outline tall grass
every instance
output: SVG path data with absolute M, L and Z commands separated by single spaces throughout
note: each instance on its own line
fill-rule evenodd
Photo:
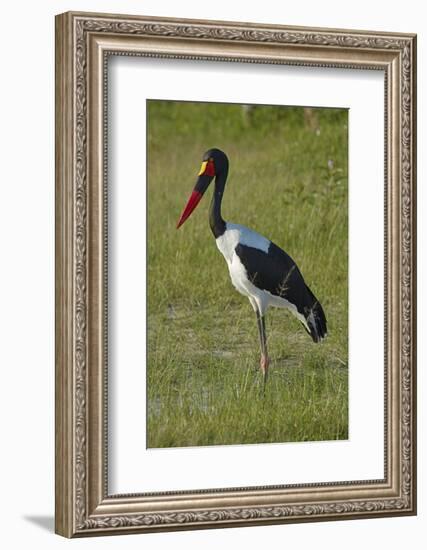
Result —
M 148 444 L 152 447 L 346 439 L 348 435 L 347 300 L 348 252 L 347 199 L 347 111 L 335 109 L 310 109 L 261 106 L 247 110 L 238 105 L 150 101 L 148 107 Z M 246 298 L 237 293 L 231 284 L 225 262 L 217 249 L 208 224 L 207 210 L 211 192 L 207 192 L 199 207 L 178 232 L 175 228 L 178 217 L 193 187 L 204 151 L 211 147 L 218 147 L 226 152 L 230 160 L 230 170 L 223 203 L 223 218 L 245 225 L 266 236 L 289 253 L 298 264 L 306 281 L 323 305 L 328 321 L 328 338 L 320 345 L 314 344 L 298 322 L 285 310 L 268 309 L 267 326 L 269 350 L 272 361 L 265 395 L 259 370 L 259 345 L 255 315 Z

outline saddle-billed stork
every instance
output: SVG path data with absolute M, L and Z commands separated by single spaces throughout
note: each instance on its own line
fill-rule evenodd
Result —
M 269 363 L 265 325 L 265 312 L 269 306 L 287 308 L 299 319 L 315 343 L 320 342 L 327 334 L 326 318 L 322 306 L 305 282 L 297 265 L 289 255 L 271 241 L 259 234 L 243 226 L 223 221 L 221 214 L 221 205 L 229 167 L 229 162 L 225 153 L 214 147 L 205 153 L 196 184 L 177 224 L 177 229 L 186 221 L 198 204 L 214 177 L 215 187 L 209 210 L 209 223 L 218 248 L 226 260 L 233 285 L 242 294 L 247 296 L 256 314 L 261 348 L 261 356 L 260 365 L 264 380 L 266 381 Z

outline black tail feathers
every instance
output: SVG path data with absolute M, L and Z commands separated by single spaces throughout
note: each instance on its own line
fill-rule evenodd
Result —
M 312 302 L 310 306 L 304 312 L 310 335 L 315 343 L 319 342 L 325 338 L 327 334 L 327 323 L 325 314 L 321 305 L 309 288 L 307 286 L 307 290 L 311 298 Z

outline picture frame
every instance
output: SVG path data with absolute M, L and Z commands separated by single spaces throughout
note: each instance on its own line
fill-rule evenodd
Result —
M 62 536 L 73 537 L 302 522 L 412 515 L 416 513 L 416 35 L 409 34 L 309 28 L 247 23 L 190 20 L 69 12 L 56 16 L 56 414 L 55 418 L 56 448 L 55 531 Z M 263 64 L 324 68 L 364 69 L 384 72 L 384 173 L 385 291 L 384 308 L 385 330 L 384 400 L 384 478 L 375 479 L 232 488 L 121 494 L 108 493 L 107 302 L 106 272 L 108 259 L 106 211 L 108 56 L 132 56 L 240 63 Z

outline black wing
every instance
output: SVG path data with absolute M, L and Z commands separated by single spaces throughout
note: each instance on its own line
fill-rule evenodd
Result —
M 255 248 L 241 244 L 236 245 L 235 251 L 245 268 L 249 279 L 255 286 L 285 299 L 296 307 L 298 312 L 305 317 L 311 336 L 315 342 L 320 341 L 327 334 L 327 328 L 325 315 L 321 305 L 305 282 L 296 264 L 291 257 L 274 243 L 271 242 L 267 253 Z

